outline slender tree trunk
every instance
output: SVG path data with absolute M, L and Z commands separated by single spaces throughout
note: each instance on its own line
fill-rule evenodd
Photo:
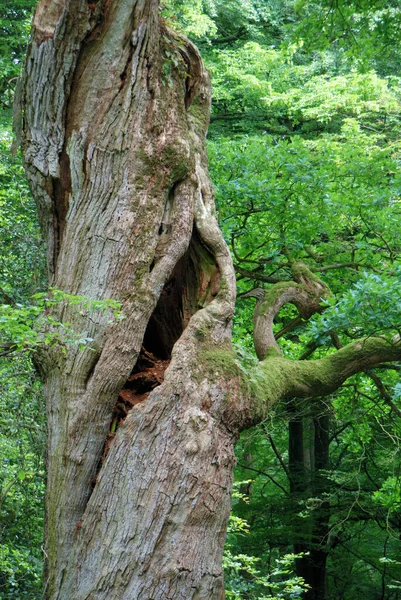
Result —
M 310 472 L 306 469 L 305 460 L 306 451 L 304 440 L 304 418 L 300 416 L 289 421 L 289 464 L 290 486 L 291 499 L 293 503 L 293 516 L 294 554 L 309 554 L 310 526 L 310 518 L 301 518 L 298 516 L 301 509 L 301 502 L 307 498 L 310 487 Z M 309 556 L 300 556 L 296 561 L 296 572 L 309 586 L 311 583 L 312 576 Z M 309 593 L 305 593 L 305 597 L 312 593 L 312 588 Z
M 328 554 L 328 543 L 330 509 L 330 505 L 325 496 L 329 490 L 327 478 L 321 471 L 329 468 L 329 419 L 328 415 L 323 414 L 315 418 L 309 417 L 300 418 L 289 423 L 289 470 L 291 478 L 290 485 L 291 494 L 296 506 L 294 510 L 295 516 L 300 511 L 299 501 L 310 498 L 319 504 L 309 509 L 311 514 L 306 518 L 294 518 L 294 552 L 306 554 L 302 557 L 295 560 L 297 575 L 303 578 L 310 589 L 304 593 L 304 597 L 313 600 L 325 600 L 327 596 L 327 584 L 326 565 Z M 304 421 L 308 422 L 308 430 L 304 431 Z M 321 412 L 325 409 L 324 405 L 320 404 Z
M 314 439 L 315 459 L 313 483 L 313 488 L 314 494 L 321 502 L 314 520 L 314 524 L 312 536 L 311 561 L 313 564 L 313 582 L 314 596 L 315 600 L 326 600 L 327 596 L 327 576 L 326 565 L 329 552 L 329 547 L 328 543 L 329 535 L 330 503 L 327 497 L 330 491 L 330 485 L 328 480 L 322 472 L 329 468 L 329 415 L 323 414 L 314 419 Z

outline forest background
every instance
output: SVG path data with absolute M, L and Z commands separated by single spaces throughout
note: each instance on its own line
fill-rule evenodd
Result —
M 306 322 L 287 304 L 276 319 L 275 332 L 284 354 L 291 358 L 313 358 L 363 335 L 400 329 L 401 297 L 400 153 L 401 147 L 401 10 L 396 2 L 365 0 L 354 2 L 271 0 L 167 0 L 162 13 L 170 27 L 183 31 L 197 43 L 213 79 L 213 102 L 209 140 L 210 165 L 221 227 L 232 250 L 237 275 L 239 296 L 235 324 L 235 344 L 244 369 L 254 364 L 252 317 L 254 301 L 245 295 L 257 287 L 265 288 L 289 276 L 286 255 L 304 261 L 333 291 L 322 314 Z M 337 393 L 314 402 L 278 406 L 267 422 L 243 435 L 237 449 L 236 485 L 225 559 L 227 597 L 232 599 L 301 598 L 303 583 L 324 582 L 306 597 L 333 600 L 398 600 L 401 596 L 401 497 L 400 474 L 401 390 L 398 365 L 384 365 L 353 377 Z M 48 300 L 43 248 L 35 211 L 19 158 L 11 156 L 13 95 L 29 33 L 34 0 L 3 0 L 0 6 L 0 479 L 0 598 L 40 599 L 41 594 L 45 421 L 41 387 L 29 355 L 43 339 L 44 308 Z M 86 343 L 68 330 L 62 343 Z M 175 57 L 165 55 L 166 81 Z

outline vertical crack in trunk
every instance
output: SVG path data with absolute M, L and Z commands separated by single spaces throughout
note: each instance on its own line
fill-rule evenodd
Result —
M 52 178 L 52 184 L 53 210 L 54 244 L 53 269 L 55 270 L 66 224 L 66 220 L 69 207 L 69 199 L 71 192 L 71 180 L 70 163 L 68 153 L 64 147 L 59 159 L 60 169 L 60 178 Z
M 180 338 L 192 315 L 212 301 L 218 293 L 221 281 L 220 272 L 210 252 L 201 243 L 198 235 L 194 230 L 188 250 L 178 262 L 171 277 L 165 285 L 146 329 L 140 354 L 132 371 L 119 395 L 113 411 L 101 459 L 94 479 L 95 483 L 119 426 L 124 422 L 128 414 L 135 406 L 146 401 L 151 391 L 163 383 L 165 372 L 171 361 L 171 355 L 175 344 Z

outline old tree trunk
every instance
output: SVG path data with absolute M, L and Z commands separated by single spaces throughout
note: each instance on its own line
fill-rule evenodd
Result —
M 285 302 L 294 302 L 302 315 L 314 312 L 328 289 L 301 266 L 293 264 L 294 281 L 259 292 L 255 318 L 255 343 L 260 362 L 253 384 L 241 370 L 231 346 L 231 324 L 235 298 L 235 279 L 230 255 L 216 222 L 205 148 L 210 99 L 209 79 L 195 46 L 163 25 L 156 0 L 39 0 L 34 19 L 33 34 L 20 87 L 17 119 L 26 169 L 47 242 L 50 282 L 55 288 L 94 299 L 120 300 L 124 319 L 111 322 L 107 311 L 85 312 L 66 304 L 55 307 L 55 316 L 94 340 L 83 349 L 76 345 L 45 347 L 35 357 L 46 387 L 48 425 L 48 471 L 46 509 L 46 557 L 45 594 L 46 600 L 217 599 L 224 597 L 221 559 L 230 505 L 234 448 L 240 430 L 263 420 L 272 404 L 281 398 L 320 396 L 338 387 L 349 375 L 383 360 L 393 360 L 401 355 L 398 341 L 379 338 L 360 341 L 318 361 L 288 361 L 279 354 L 272 333 L 273 317 Z

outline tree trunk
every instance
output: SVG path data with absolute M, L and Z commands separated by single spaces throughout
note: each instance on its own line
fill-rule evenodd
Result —
M 294 515 L 298 514 L 300 500 L 306 501 L 310 497 L 317 505 L 309 508 L 310 513 L 307 518 L 294 518 L 294 552 L 305 554 L 296 560 L 296 571 L 298 576 L 303 578 L 309 589 L 304 592 L 305 599 L 316 600 L 325 600 L 327 596 L 326 590 L 327 584 L 326 564 L 329 551 L 328 546 L 330 510 L 330 503 L 325 497 L 329 492 L 329 483 L 326 477 L 322 472 L 329 468 L 329 418 L 328 414 L 323 414 L 326 408 L 325 404 L 320 402 L 314 410 L 322 413 L 315 417 L 302 417 L 289 422 L 289 455 L 290 489 L 292 498 L 295 504 Z M 308 425 L 308 430 L 304 432 L 305 421 Z M 304 445 L 304 437 L 308 439 Z M 306 452 L 305 445 L 308 447 Z
M 314 494 L 321 502 L 314 520 L 314 525 L 312 537 L 311 560 L 313 564 L 313 580 L 314 598 L 317 600 L 326 600 L 327 596 L 327 574 L 326 565 L 329 552 L 329 537 L 330 529 L 329 524 L 331 511 L 328 496 L 330 492 L 330 483 L 326 476 L 321 472 L 329 470 L 329 451 L 330 443 L 329 434 L 330 424 L 329 415 L 323 414 L 314 419 L 315 446 L 315 459 L 313 484 Z M 323 404 L 322 410 L 326 409 Z
M 29 49 L 20 103 L 22 108 L 22 144 L 25 164 L 47 242 L 50 284 L 69 293 L 99 299 L 120 300 L 124 319 L 110 324 L 108 311 L 86 312 L 67 305 L 57 306 L 54 314 L 94 341 L 90 347 L 67 346 L 42 349 L 36 359 L 45 383 L 48 418 L 48 465 L 46 537 L 46 599 L 133 598 L 220 598 L 224 592 L 221 559 L 229 510 L 236 429 L 231 427 L 226 398 L 231 385 L 226 376 L 203 368 L 200 355 L 208 349 L 230 348 L 235 282 L 230 256 L 216 223 L 211 185 L 208 177 L 205 144 L 210 99 L 209 80 L 198 53 L 189 42 L 170 32 L 159 17 L 157 0 L 115 0 L 89 4 L 84 0 L 42 0 L 36 9 L 32 42 Z
M 40 0 L 35 13 L 32 38 L 17 96 L 15 122 L 21 141 L 25 166 L 47 243 L 50 285 L 69 293 L 99 300 L 120 300 L 123 318 L 112 321 L 106 310 L 90 311 L 67 302 L 55 306 L 52 315 L 91 341 L 83 350 L 79 344 L 53 343 L 38 350 L 35 361 L 46 385 L 48 427 L 45 600 L 220 599 L 224 594 L 221 561 L 230 501 L 235 442 L 239 431 L 265 419 L 271 405 L 282 398 L 321 396 L 336 389 L 349 376 L 372 365 L 401 358 L 400 342 L 377 337 L 358 341 L 317 361 L 289 361 L 281 356 L 270 330 L 275 312 L 286 302 L 292 302 L 305 317 L 317 311 L 328 288 L 305 267 L 290 261 L 295 280 L 258 299 L 255 339 L 260 361 L 253 376 L 241 370 L 231 346 L 231 328 L 235 297 L 235 277 L 230 255 L 217 224 L 205 146 L 210 104 L 210 81 L 195 46 L 170 30 L 160 17 L 158 0 Z

